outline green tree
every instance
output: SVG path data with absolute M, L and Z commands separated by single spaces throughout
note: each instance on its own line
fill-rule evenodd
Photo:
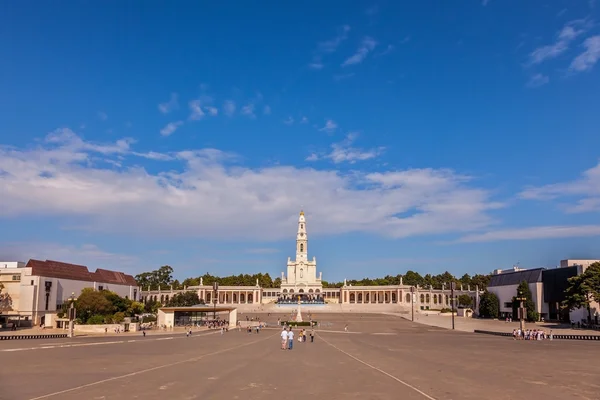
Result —
M 204 304 L 204 302 L 200 300 L 197 293 L 193 291 L 187 291 L 180 293 L 176 294 L 171 298 L 167 304 L 168 307 L 185 307 L 194 306 L 200 304 Z
M 111 314 L 113 309 L 113 305 L 102 292 L 94 290 L 93 288 L 84 288 L 79 295 L 75 304 L 78 318 L 86 322 L 94 314 L 103 315 Z
M 467 294 L 462 294 L 458 296 L 458 302 L 459 306 L 466 307 L 470 307 L 472 304 L 472 297 Z
M 273 286 L 271 287 L 276 288 L 280 288 L 281 286 L 281 278 L 279 277 L 273 280 Z
M 159 301 L 149 301 L 144 304 L 144 312 L 149 313 L 156 314 L 159 308 L 163 306 L 162 305 Z
M 471 279 L 471 285 L 474 289 L 476 287 L 480 290 L 487 290 L 491 277 L 491 275 L 487 275 L 475 274 Z
M 517 296 L 513 297 L 513 318 L 518 320 L 518 308 L 521 302 L 516 300 L 517 297 L 523 297 L 527 300 L 524 301 L 524 306 L 526 309 L 526 314 L 525 319 L 529 322 L 535 322 L 539 320 L 539 314 L 536 310 L 535 304 L 533 300 L 531 291 L 526 281 L 522 281 L 517 288 Z
M 484 318 L 498 318 L 499 312 L 499 300 L 497 296 L 493 293 L 487 291 L 481 295 L 480 299 L 479 310 L 479 315 Z
M 139 302 L 132 302 L 125 314 L 131 317 L 145 313 L 144 312 L 144 304 Z
M 592 320 L 590 303 L 593 301 L 600 302 L 600 263 L 594 263 L 589 266 L 583 274 L 569 278 L 569 285 L 565 292 L 565 299 L 563 302 L 563 306 L 571 310 L 578 308 L 586 308 L 588 312 L 588 322 Z
M 403 277 L 403 284 L 405 285 L 416 286 L 416 285 L 423 286 L 424 281 L 422 276 L 417 272 L 415 272 L 410 270 L 406 272 L 406 273 Z

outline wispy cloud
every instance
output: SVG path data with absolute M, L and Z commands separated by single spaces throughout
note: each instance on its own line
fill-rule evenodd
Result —
M 350 26 L 344 25 L 339 31 L 337 36 L 332 39 L 318 43 L 318 51 L 325 53 L 331 53 L 335 52 L 343 41 L 347 39 L 348 33 L 350 30 Z
M 293 125 L 294 123 L 294 118 L 290 116 L 284 120 L 283 123 L 287 125 Z
M 337 74 L 333 76 L 334 81 L 339 81 L 348 79 L 353 77 L 354 75 L 355 77 L 355 73 L 349 73 L 345 74 Z
M 512 240 L 524 240 L 547 239 L 578 237 L 600 236 L 600 225 L 581 225 L 579 226 L 542 226 L 523 228 L 506 229 L 466 235 L 458 239 L 458 242 L 468 243 L 501 241 Z
M 303 116 L 300 121 L 301 124 L 304 124 L 309 122 L 308 118 L 305 116 Z
M 527 84 L 527 87 L 534 88 L 536 88 L 544 85 L 548 83 L 549 81 L 549 77 L 545 75 L 539 73 L 534 75 L 530 78 L 530 79 Z
M 562 29 L 558 32 L 556 40 L 553 44 L 540 47 L 531 52 L 529 56 L 529 65 L 533 65 L 541 63 L 547 60 L 555 58 L 562 54 L 568 49 L 571 42 L 577 37 L 585 32 L 589 27 L 589 22 L 586 20 L 574 20 L 566 23 Z
M 164 136 L 169 136 L 175 132 L 183 123 L 183 121 L 175 121 L 177 122 L 172 122 L 167 124 L 162 130 L 161 128 L 160 134 Z
M 488 5 L 490 1 L 491 0 L 482 0 L 482 6 L 484 6 L 484 7 Z
M 376 47 L 377 43 L 375 40 L 369 37 L 365 37 L 362 41 L 360 45 L 355 54 L 350 57 L 343 62 L 341 66 L 344 67 L 356 64 L 362 63 L 369 53 Z
M 177 93 L 171 93 L 171 96 L 169 101 L 168 102 L 160 103 L 158 106 L 159 111 L 164 114 L 167 114 L 174 110 L 178 108 L 178 97 Z
M 600 211 L 600 163 L 594 167 L 585 171 L 580 177 L 572 181 L 550 184 L 538 187 L 530 187 L 518 194 L 522 199 L 546 201 L 560 199 L 577 199 L 575 204 L 562 205 L 562 208 L 569 213 L 595 212 Z
M 265 105 L 263 108 L 263 114 L 266 115 L 270 115 L 272 110 L 271 111 L 271 107 L 269 105 Z
M 313 55 L 312 61 L 308 65 L 309 68 L 315 70 L 320 70 L 324 68 L 324 64 L 322 60 L 324 54 L 334 53 L 338 48 L 347 38 L 350 30 L 350 26 L 344 25 L 338 30 L 338 34 L 333 38 L 329 40 L 317 43 L 317 49 Z
M 572 62 L 569 68 L 570 71 L 575 72 L 581 72 L 586 71 L 592 69 L 597 62 L 600 58 L 600 35 L 596 35 L 588 38 L 584 41 L 583 46 L 585 49 L 585 51 L 578 55 Z
M 216 107 L 210 106 L 206 106 L 205 108 L 209 115 L 214 116 L 218 115 L 218 109 Z
M 234 101 L 230 100 L 226 100 L 224 103 L 223 108 L 225 115 L 230 117 L 233 116 L 236 110 L 236 105 Z
M 395 50 L 395 46 L 389 44 L 383 51 L 377 54 L 377 56 L 382 56 L 387 55 L 391 53 Z
M 330 119 L 328 120 L 327 120 L 324 126 L 320 129 L 318 130 L 323 131 L 330 133 L 334 132 L 337 128 L 338 126 L 336 122 Z
M 104 112 L 101 111 L 97 113 L 99 119 L 103 121 L 106 121 L 108 119 L 108 115 Z
M 356 147 L 352 147 L 352 145 L 358 137 L 358 133 L 349 133 L 343 141 L 332 144 L 332 151 L 327 156 L 331 161 L 337 164 L 343 162 L 347 162 L 352 164 L 358 161 L 363 161 L 375 158 L 381 154 L 385 149 L 381 147 L 373 149 L 364 150 Z
M 251 249 L 246 249 L 246 251 L 244 252 L 251 254 L 272 254 L 280 252 L 279 249 L 271 248 L 249 248 Z
M 250 103 L 242 107 L 241 112 L 241 114 L 246 116 L 250 118 L 256 118 L 256 116 L 254 112 L 255 107 L 253 103 Z
M 557 14 L 557 17 L 561 17 L 562 16 L 567 12 L 567 8 L 565 8 L 561 9 Z
M 189 107 L 191 111 L 191 113 L 189 117 L 190 120 L 198 120 L 202 119 L 205 115 L 205 113 L 202 109 L 200 100 L 193 100 L 189 102 Z
M 307 156 L 305 160 L 308 161 L 315 161 L 319 160 L 320 157 L 319 156 L 317 153 L 312 153 L 308 156 Z

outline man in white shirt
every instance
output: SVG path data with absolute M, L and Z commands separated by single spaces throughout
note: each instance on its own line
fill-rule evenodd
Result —
M 288 341 L 288 334 L 285 328 L 285 326 L 281 333 L 281 347 L 283 350 L 287 349 Z
M 293 349 L 294 333 L 291 327 L 289 327 L 289 331 L 288 331 L 287 335 L 289 346 L 289 350 L 291 350 Z

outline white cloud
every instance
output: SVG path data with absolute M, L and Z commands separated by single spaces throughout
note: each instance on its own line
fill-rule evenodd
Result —
M 189 117 L 190 120 L 198 120 L 202 119 L 205 115 L 205 113 L 202 109 L 201 102 L 200 100 L 193 100 L 189 102 L 189 107 L 191 111 L 191 113 Z
M 549 80 L 548 76 L 541 74 L 537 74 L 533 75 L 530 79 L 527 84 L 528 87 L 532 88 L 536 88 L 544 85 L 548 83 L 550 81 Z
M 315 161 L 319 160 L 320 157 L 319 156 L 317 153 L 312 153 L 304 159 L 306 160 L 304 161 Z
M 318 130 L 323 131 L 324 131 L 328 133 L 332 133 L 333 132 L 337 129 L 338 125 L 333 120 L 329 119 L 330 120 L 327 120 L 324 127 Z
M 593 67 L 600 58 L 600 35 L 596 35 L 588 38 L 584 41 L 583 45 L 586 49 L 583 53 L 579 54 L 572 62 L 569 68 L 572 71 L 580 72 L 584 71 L 589 70 Z
M 557 183 L 536 187 L 531 187 L 521 192 L 520 197 L 524 199 L 535 200 L 543 200 L 570 199 L 577 198 L 576 203 L 564 206 L 565 211 L 571 213 L 591 212 L 600 211 L 600 163 L 594 167 L 583 172 L 581 177 L 570 182 Z
M 362 41 L 360 45 L 355 54 L 350 57 L 343 62 L 341 66 L 343 67 L 347 66 L 361 63 L 374 48 L 376 47 L 377 43 L 375 40 L 369 37 L 365 37 Z
M 205 109 L 209 114 L 209 115 L 214 116 L 218 115 L 218 109 L 216 107 L 210 106 L 206 106 Z
M 324 64 L 319 60 L 312 60 L 314 61 L 308 64 L 309 68 L 315 70 L 321 70 L 324 66 Z
M 271 107 L 269 105 L 265 105 L 263 109 L 263 114 L 268 115 L 272 114 L 271 113 Z
M 482 4 L 483 6 L 487 6 L 490 1 L 491 0 L 482 0 Z
M 290 116 L 284 120 L 283 123 L 287 125 L 293 125 L 295 120 L 294 119 L 294 118 Z
M 379 53 L 378 56 L 383 56 L 391 53 L 395 50 L 395 46 L 394 46 L 390 44 L 386 47 L 386 49 Z M 403 41 L 400 43 L 404 43 L 404 39 Z
M 177 122 L 172 122 L 167 124 L 162 130 L 161 128 L 160 134 L 164 136 L 168 136 L 174 133 L 183 123 L 183 121 L 175 121 Z
M 178 97 L 177 93 L 172 93 L 169 101 L 164 103 L 160 103 L 158 106 L 159 111 L 164 114 L 167 114 L 174 110 L 178 108 Z
M 305 116 L 303 116 L 300 121 L 300 123 L 304 124 L 309 122 L 308 118 Z
M 242 107 L 241 112 L 241 114 L 249 117 L 250 118 L 255 118 L 256 116 L 254 112 L 255 106 L 253 103 L 250 103 Z
M 352 164 L 358 161 L 363 161 L 372 159 L 378 156 L 385 150 L 381 147 L 374 149 L 365 150 L 353 147 L 351 146 L 358 136 L 356 133 L 349 133 L 343 141 L 332 144 L 332 151 L 326 156 L 336 164 L 344 162 L 352 163 Z
M 108 118 L 107 114 L 104 112 L 101 111 L 97 113 L 99 119 L 103 121 L 106 121 Z
M 313 233 L 332 234 L 361 231 L 393 237 L 449 233 L 467 233 L 484 229 L 494 222 L 488 214 L 489 210 L 501 206 L 491 200 L 489 191 L 471 185 L 468 178 L 446 170 L 425 169 L 393 170 L 370 173 L 355 171 L 351 174 L 343 174 L 335 170 L 323 170 L 286 165 L 253 169 L 237 164 L 241 158 L 213 149 L 190 149 L 172 153 L 173 160 L 161 171 L 151 172 L 131 162 L 131 143 L 124 139 L 112 144 L 97 145 L 70 134 L 58 136 L 35 147 L 14 148 L 0 147 L 0 185 L 3 189 L 3 205 L 0 209 L 0 218 L 37 217 L 55 217 L 68 222 L 70 227 L 85 231 L 159 237 L 206 237 L 226 239 L 277 240 L 293 234 L 299 205 L 304 203 Z M 105 158 L 119 160 L 124 167 L 116 169 L 103 163 L 97 158 L 98 150 Z
M 586 31 L 589 27 L 588 21 L 584 20 L 576 20 L 567 22 L 558 34 L 554 43 L 550 45 L 546 45 L 535 49 L 529 56 L 529 65 L 538 64 L 550 59 L 555 58 L 568 50 L 570 43 L 577 37 Z
M 225 115 L 226 115 L 230 117 L 233 116 L 236 110 L 236 104 L 232 100 L 228 100 L 224 102 L 224 104 L 223 108 Z
M 600 225 L 583 225 L 579 226 L 541 226 L 524 228 L 506 229 L 466 235 L 458 239 L 458 242 L 472 243 L 475 242 L 487 242 L 507 240 L 523 240 L 546 239 L 578 237 L 600 236 Z

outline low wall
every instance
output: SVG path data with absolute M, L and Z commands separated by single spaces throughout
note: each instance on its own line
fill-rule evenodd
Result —
M 103 333 L 107 332 L 110 333 L 114 333 L 117 328 L 121 329 L 123 332 L 123 327 L 119 324 L 113 324 L 91 325 L 79 325 L 75 324 L 74 327 L 74 331 L 78 332 L 91 333 Z
M 33 334 L 19 335 L 13 334 L 15 335 L 0 335 L 0 340 L 13 340 L 36 339 L 47 339 L 62 338 L 66 338 L 68 334 Z

